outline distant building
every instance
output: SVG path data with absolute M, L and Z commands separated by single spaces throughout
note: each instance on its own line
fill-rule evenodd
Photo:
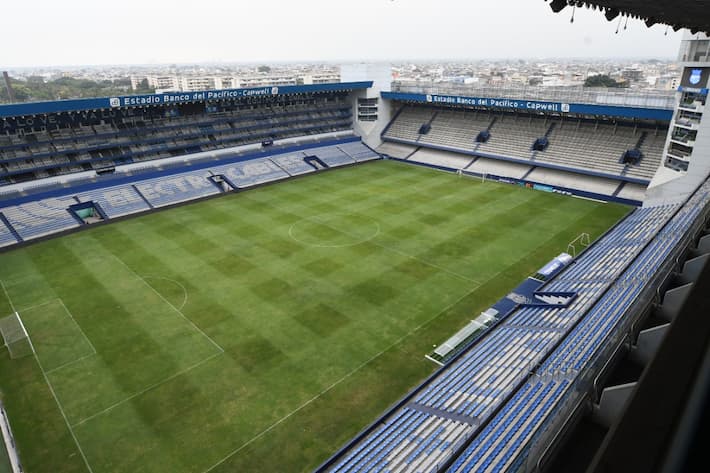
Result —
M 149 87 L 162 91 L 173 91 L 188 92 L 237 88 L 250 88 L 268 86 L 307 85 L 340 82 L 340 74 L 336 72 L 317 72 L 305 74 L 270 75 L 236 76 L 223 75 L 219 76 L 198 75 L 182 76 L 175 75 L 163 76 L 131 76 L 132 89 L 136 90 L 142 81 L 146 80 Z

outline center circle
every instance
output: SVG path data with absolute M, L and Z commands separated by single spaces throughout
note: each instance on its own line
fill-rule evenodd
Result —
M 288 232 L 292 239 L 302 244 L 314 247 L 327 248 L 335 248 L 352 246 L 360 244 L 373 239 L 380 233 L 380 225 L 376 220 L 362 215 L 349 213 L 335 213 L 318 215 L 300 220 L 291 225 Z

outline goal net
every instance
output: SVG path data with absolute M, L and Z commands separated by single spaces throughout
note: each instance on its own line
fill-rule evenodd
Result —
M 26 330 L 18 313 L 16 311 L 14 314 L 0 319 L 0 331 L 4 344 L 8 349 L 11 358 L 14 359 L 25 357 L 33 354 L 34 350 Z

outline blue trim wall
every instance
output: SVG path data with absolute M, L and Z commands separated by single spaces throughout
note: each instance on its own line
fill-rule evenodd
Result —
M 373 81 L 356 82 L 335 83 L 308 85 L 286 86 L 272 86 L 253 88 L 216 90 L 196 92 L 180 92 L 160 94 L 111 97 L 80 99 L 0 105 L 0 118 L 7 117 L 66 112 L 72 112 L 125 107 L 131 107 L 175 104 L 192 102 L 229 100 L 237 98 L 282 95 L 305 93 L 332 92 L 372 88 Z
M 444 106 L 451 105 L 474 106 L 517 110 L 531 112 L 546 112 L 566 114 L 581 114 L 636 119 L 658 120 L 670 122 L 673 114 L 673 109 L 662 109 L 605 105 L 553 102 L 539 101 L 520 99 L 435 95 L 395 92 L 381 92 L 381 97 L 386 100 L 395 100 Z
M 313 142 L 279 149 L 269 153 L 270 148 L 262 149 L 258 151 L 238 156 L 222 158 L 215 160 L 202 161 L 193 165 L 179 166 L 169 169 L 153 171 L 132 175 L 111 176 L 99 177 L 97 182 L 76 185 L 72 187 L 55 189 L 43 192 L 42 191 L 28 195 L 0 201 L 0 205 L 5 207 L 48 198 L 78 194 L 100 188 L 110 187 L 125 184 L 133 184 L 150 179 L 206 169 L 260 158 L 266 158 L 324 146 L 330 146 L 360 141 L 360 137 L 353 136 L 340 139 L 321 142 Z

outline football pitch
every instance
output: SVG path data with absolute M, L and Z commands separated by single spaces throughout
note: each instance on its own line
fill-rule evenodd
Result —
M 0 254 L 0 317 L 18 311 L 37 354 L 13 360 L 5 349 L 0 352 L 0 389 L 26 472 L 287 472 L 313 469 L 437 367 L 423 356 L 563 250 L 582 231 L 596 238 L 628 212 L 629 207 L 594 202 L 502 184 L 486 182 L 391 161 L 379 161 L 292 180 L 105 225 Z

